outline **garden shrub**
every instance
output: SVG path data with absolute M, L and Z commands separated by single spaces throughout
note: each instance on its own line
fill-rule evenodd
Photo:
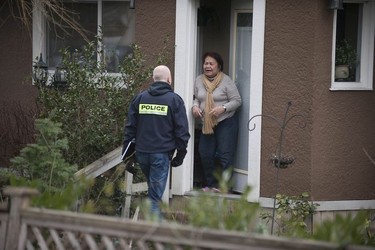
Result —
M 319 205 L 310 201 L 310 197 L 309 193 L 305 192 L 301 194 L 296 196 L 290 196 L 279 194 L 276 195 L 276 208 L 274 219 L 272 214 L 267 212 L 261 214 L 261 218 L 268 224 L 274 220 L 274 227 L 276 226 L 276 231 L 278 235 L 286 236 L 301 237 L 307 237 L 311 235 L 311 228 L 307 225 L 307 220 L 311 219 L 316 210 Z
M 79 170 L 116 148 L 122 145 L 125 121 L 130 103 L 133 98 L 150 79 L 153 69 L 156 65 L 146 61 L 140 47 L 135 44 L 132 45 L 132 52 L 120 64 L 120 73 L 115 74 L 107 72 L 105 62 L 96 60 L 99 58 L 104 58 L 103 53 L 100 49 L 101 39 L 100 37 L 95 41 L 91 42 L 81 49 L 70 53 L 68 48 L 61 51 L 62 61 L 60 67 L 66 78 L 66 84 L 46 84 L 36 81 L 34 82 L 39 91 L 37 102 L 40 109 L 40 117 L 50 119 L 61 124 L 63 134 L 67 139 L 69 146 L 64 153 L 64 157 L 69 163 L 77 165 Z M 81 206 L 82 210 L 111 215 L 117 214 L 123 202 L 124 194 L 121 190 L 124 181 L 123 176 L 118 174 L 115 169 L 97 178 L 94 184 L 87 191 L 83 197 L 84 202 Z M 165 64 L 168 57 L 166 45 L 157 56 L 155 64 Z M 139 170 L 135 179 L 143 180 Z M 169 38 L 164 41 L 165 45 Z
M 133 53 L 124 60 L 121 65 L 121 74 L 111 74 L 105 71 L 105 63 L 96 61 L 96 55 L 101 56 L 102 52 L 96 50 L 97 44 L 92 42 L 79 51 L 72 53 L 67 50 L 62 50 L 62 67 L 66 72 L 67 86 L 53 86 L 47 87 L 43 84 L 36 84 L 39 90 L 38 103 L 41 109 L 40 117 L 47 118 L 62 124 L 62 128 L 70 146 L 65 155 L 68 162 L 76 164 L 81 169 L 105 154 L 122 145 L 124 123 L 127 113 L 128 106 L 134 95 L 139 91 L 142 84 L 151 76 L 152 68 L 145 65 L 144 57 L 138 46 L 132 45 Z
M 191 225 L 195 227 L 204 228 L 250 232 L 260 231 L 261 226 L 257 224 L 257 220 L 259 208 L 259 203 L 250 203 L 247 198 L 251 190 L 248 186 L 238 200 L 231 200 L 224 196 L 211 193 L 207 193 L 199 191 L 195 196 L 189 198 L 187 203 L 182 212 L 185 214 L 185 219 L 184 223 Z M 228 193 L 229 188 L 228 185 L 230 177 L 230 171 L 227 170 L 222 172 L 219 183 L 222 194 Z M 172 212 L 165 208 L 170 215 Z
M 63 152 L 68 149 L 68 142 L 66 138 L 62 136 L 61 123 L 55 123 L 48 119 L 36 119 L 35 124 L 36 130 L 35 143 L 29 144 L 21 150 L 20 155 L 11 159 L 11 166 L 7 169 L 2 169 L 2 176 L 6 176 L 10 185 L 15 186 L 23 186 L 35 188 L 40 192 L 39 196 L 32 198 L 33 205 L 59 209 L 68 209 L 77 201 L 84 188 L 87 183 L 74 183 L 73 174 L 77 171 L 77 166 L 69 164 L 63 157 Z
M 346 215 L 338 214 L 331 220 L 326 220 L 316 227 L 312 236 L 312 239 L 323 241 L 327 241 L 339 244 L 341 247 L 345 247 L 348 245 L 362 245 L 375 246 L 375 237 L 369 229 L 370 221 L 370 211 L 363 210 L 356 213 L 350 213 Z

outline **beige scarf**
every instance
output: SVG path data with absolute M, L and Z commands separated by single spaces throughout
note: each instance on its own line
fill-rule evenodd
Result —
M 217 119 L 214 115 L 210 115 L 209 113 L 215 106 L 215 104 L 212 95 L 213 91 L 215 90 L 222 80 L 224 76 L 223 72 L 219 72 L 214 78 L 211 82 L 204 74 L 204 80 L 203 82 L 207 92 L 206 97 L 204 113 L 204 121 L 203 128 L 202 130 L 203 134 L 212 134 L 214 133 L 213 128 L 218 124 Z

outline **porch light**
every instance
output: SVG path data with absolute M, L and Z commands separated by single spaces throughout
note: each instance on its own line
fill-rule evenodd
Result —
M 343 0 L 329 0 L 329 9 L 343 9 Z
M 67 83 L 67 73 L 66 69 L 63 66 L 59 65 L 56 68 L 53 78 L 53 84 L 58 87 L 61 86 L 65 86 Z
M 40 82 L 44 85 L 47 81 L 48 77 L 48 68 L 47 64 L 43 61 L 42 57 L 42 53 L 40 53 L 39 59 L 38 61 L 34 63 L 33 67 L 34 67 L 33 79 L 36 81 Z

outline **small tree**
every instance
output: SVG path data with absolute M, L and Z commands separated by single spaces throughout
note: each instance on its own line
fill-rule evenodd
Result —
M 55 123 L 48 119 L 36 119 L 35 124 L 37 132 L 35 136 L 36 142 L 28 145 L 20 151 L 20 155 L 10 160 L 12 164 L 9 169 L 3 171 L 3 176 L 8 176 L 11 186 L 25 186 L 37 188 L 41 194 L 33 199 L 33 204 L 39 206 L 53 208 L 68 209 L 77 199 L 82 190 L 82 183 L 75 184 L 73 176 L 77 169 L 77 165 L 72 165 L 65 161 L 63 157 L 63 151 L 68 150 L 68 143 L 67 139 L 61 136 L 62 132 L 60 123 Z

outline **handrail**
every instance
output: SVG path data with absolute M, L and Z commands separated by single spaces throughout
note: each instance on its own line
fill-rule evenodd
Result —
M 99 159 L 90 164 L 84 168 L 81 169 L 74 174 L 75 178 L 78 179 L 83 176 L 87 177 L 88 178 L 94 178 L 100 175 L 121 163 L 121 159 L 120 159 L 122 148 L 121 146 L 105 155 Z

